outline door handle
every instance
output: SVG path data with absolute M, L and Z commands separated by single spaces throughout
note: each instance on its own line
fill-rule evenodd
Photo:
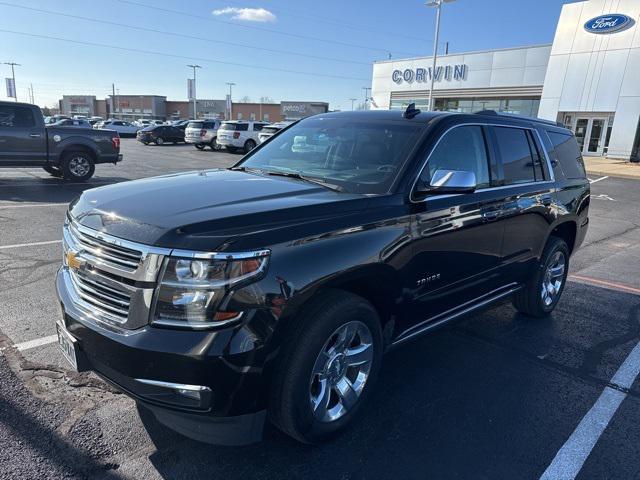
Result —
M 30 136 L 28 137 L 35 138 L 40 138 L 41 136 L 41 134 L 32 133 L 28 135 Z
M 489 210 L 491 211 L 484 212 L 482 215 L 483 219 L 487 221 L 493 221 L 500 217 L 501 215 L 501 210 Z

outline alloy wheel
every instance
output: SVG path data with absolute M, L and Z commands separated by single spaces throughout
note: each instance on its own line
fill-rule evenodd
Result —
M 548 263 L 543 277 L 541 293 L 542 300 L 545 306 L 551 306 L 557 298 L 559 294 L 563 284 L 565 276 L 566 261 L 564 253 L 561 251 L 556 251 Z
M 88 159 L 84 157 L 80 156 L 75 156 L 69 160 L 68 168 L 70 172 L 77 177 L 82 177 L 88 174 L 90 170 L 90 163 Z
M 365 324 L 359 321 L 351 321 L 338 328 L 329 338 L 321 350 L 315 362 L 310 380 L 309 397 L 313 414 L 318 421 L 325 422 L 333 422 L 344 416 L 356 405 L 369 377 L 373 361 L 373 343 L 371 330 Z

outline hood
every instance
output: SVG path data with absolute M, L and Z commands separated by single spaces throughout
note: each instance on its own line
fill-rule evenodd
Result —
M 81 225 L 125 239 L 146 244 L 174 248 L 202 250 L 224 250 L 227 239 L 288 227 L 327 218 L 335 219 L 365 208 L 368 198 L 363 195 L 336 192 L 298 180 L 279 177 L 271 177 L 230 170 L 209 170 L 136 180 L 88 190 L 71 206 L 70 213 Z

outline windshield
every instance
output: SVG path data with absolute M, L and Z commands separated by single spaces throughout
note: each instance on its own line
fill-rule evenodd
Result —
M 303 121 L 272 139 L 245 161 L 240 166 L 270 172 L 295 173 L 341 186 L 347 191 L 355 193 L 383 193 L 387 191 L 417 140 L 421 131 L 421 126 L 404 122 L 376 122 L 337 118 L 312 118 Z

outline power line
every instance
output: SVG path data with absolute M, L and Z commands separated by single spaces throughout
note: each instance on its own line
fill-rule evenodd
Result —
M 145 32 L 155 33 L 196 40 L 203 41 L 215 44 L 227 45 L 254 50 L 260 50 L 269 52 L 302 57 L 360 65 L 370 66 L 370 63 L 349 60 L 288 51 L 249 45 L 221 40 L 213 40 L 208 38 L 168 31 L 115 22 L 111 21 L 76 15 L 36 8 L 0 1 L 1 5 L 42 13 L 92 22 L 113 26 L 122 27 Z
M 373 51 L 384 52 L 388 52 L 389 48 L 381 48 L 349 43 L 331 39 L 284 32 L 254 25 L 246 25 L 220 19 L 200 16 L 177 10 L 164 8 L 131 0 L 115 0 L 123 3 L 138 6 L 154 11 L 159 11 L 188 17 L 210 22 L 221 23 L 243 28 L 257 30 L 285 36 L 327 43 Z M 419 56 L 418 54 L 393 50 L 397 53 L 400 53 L 412 56 Z
M 139 49 L 77 40 L 59 37 L 2 29 L 0 29 L 0 32 L 37 38 L 60 41 L 74 44 L 112 49 L 160 56 L 213 63 L 263 70 L 285 73 L 333 78 L 347 80 L 369 81 L 369 79 L 314 72 L 302 71 L 273 67 L 245 64 L 236 62 L 232 62 L 209 58 L 180 55 L 150 50 Z

